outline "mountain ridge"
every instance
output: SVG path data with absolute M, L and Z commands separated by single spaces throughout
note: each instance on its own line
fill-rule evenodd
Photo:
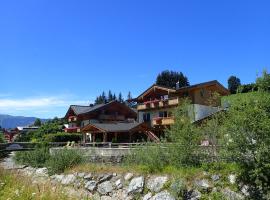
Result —
M 3 128 L 7 129 L 14 128 L 18 126 L 25 126 L 32 125 L 35 121 L 38 118 L 36 117 L 32 117 L 18 116 L 14 116 L 6 114 L 0 114 L 0 126 Z M 48 119 L 41 119 L 42 122 L 46 121 Z

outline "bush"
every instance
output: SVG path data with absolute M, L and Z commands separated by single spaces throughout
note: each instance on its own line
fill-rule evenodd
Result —
M 49 160 L 47 160 L 46 165 L 48 169 L 50 174 L 54 174 L 63 172 L 66 169 L 71 168 L 75 166 L 84 162 L 84 159 L 80 151 L 71 149 L 64 148 L 66 149 L 63 149 L 59 150 L 51 156 Z
M 251 197 L 259 199 L 267 199 L 270 194 L 270 151 L 270 94 L 266 92 L 257 92 L 247 96 L 239 96 L 239 97 L 229 109 L 228 116 L 224 122 L 224 141 L 227 148 L 225 153 L 228 155 L 228 159 L 232 159 L 240 165 L 241 173 L 239 178 L 241 182 L 250 186 L 250 191 Z
M 52 134 L 48 134 L 43 136 L 43 141 L 48 142 L 69 142 L 67 141 L 71 142 L 73 141 L 76 142 L 80 142 L 82 138 L 82 134 L 76 133 L 65 133 L 59 132 L 61 133 Z
M 237 93 L 247 93 L 249 92 L 258 91 L 258 86 L 256 84 L 252 83 L 251 84 L 247 84 L 241 85 L 237 88 Z

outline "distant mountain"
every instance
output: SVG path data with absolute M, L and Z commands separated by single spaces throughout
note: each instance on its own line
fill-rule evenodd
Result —
M 34 117 L 30 117 L 16 116 L 6 115 L 0 114 L 0 125 L 2 128 L 6 128 L 6 129 L 10 128 L 14 128 L 18 126 L 23 126 L 32 125 L 35 121 L 38 118 Z M 42 122 L 46 121 L 45 119 L 41 119 Z

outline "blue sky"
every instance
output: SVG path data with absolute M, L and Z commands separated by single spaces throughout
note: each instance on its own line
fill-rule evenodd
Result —
M 87 104 L 103 91 L 111 90 L 117 93 L 121 91 L 125 97 L 129 90 L 134 97 L 151 85 L 160 71 L 167 69 L 181 71 L 188 77 L 191 84 L 217 79 L 226 86 L 229 75 L 237 75 L 243 83 L 253 82 L 256 78 L 256 74 L 265 69 L 270 69 L 270 1 L 228 0 L 170 0 L 166 1 L 152 0 L 80 0 L 76 1 L 64 0 L 11 0 L 0 2 L 0 113 L 48 118 L 56 116 L 62 117 L 70 104 Z

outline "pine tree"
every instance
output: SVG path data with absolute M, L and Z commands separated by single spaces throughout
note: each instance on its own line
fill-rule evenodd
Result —
M 108 99 L 109 103 L 111 101 L 113 101 L 113 96 L 111 90 L 109 90 L 108 95 Z
M 121 103 L 124 101 L 122 97 L 122 93 L 120 92 L 118 97 L 118 101 Z
M 129 91 L 127 96 L 127 100 L 131 100 L 132 98 L 131 92 Z
M 158 75 L 156 79 L 156 84 L 159 85 L 167 87 L 174 88 L 176 87 L 176 83 L 179 82 L 179 87 L 189 86 L 189 82 L 187 77 L 181 72 L 178 72 L 166 70 L 164 71 L 163 71 L 159 74 Z
M 114 92 L 113 96 L 113 100 L 117 100 L 116 95 Z

